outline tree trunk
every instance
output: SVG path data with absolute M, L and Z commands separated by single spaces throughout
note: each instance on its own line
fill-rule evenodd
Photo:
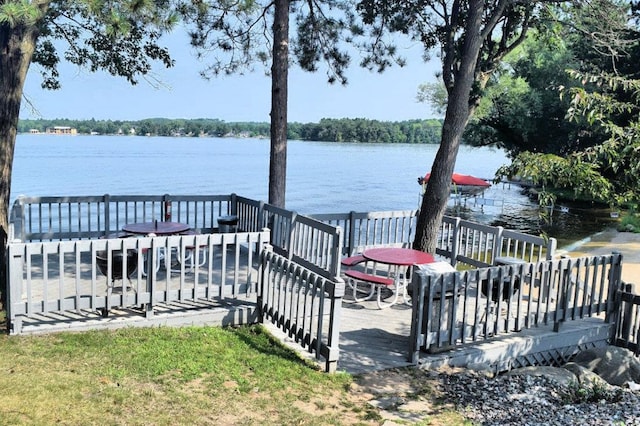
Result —
M 269 181 L 269 203 L 281 208 L 285 207 L 286 183 L 287 141 L 288 56 L 289 20 L 289 0 L 275 0 L 275 6 L 273 28 L 272 89 L 271 126 L 270 168 Z
M 13 160 L 22 95 L 27 73 L 33 54 L 37 37 L 36 26 L 17 25 L 12 27 L 3 22 L 0 26 L 0 286 L 2 306 L 6 307 L 6 292 L 7 286 L 6 267 L 6 252 L 8 232 L 8 220 Z
M 446 208 L 451 186 L 451 179 L 463 133 L 474 108 L 471 101 L 471 93 L 476 77 L 476 65 L 482 44 L 480 29 L 482 25 L 483 1 L 469 1 L 469 16 L 464 33 L 465 39 L 460 52 L 460 65 L 458 71 L 453 73 L 449 70 L 443 70 L 445 74 L 454 75 L 454 80 L 448 91 L 448 103 L 442 131 L 441 142 L 432 166 L 431 173 L 422 201 L 413 244 L 413 248 L 431 253 L 435 252 L 439 230 Z M 450 64 L 454 62 L 445 59 L 442 64 Z M 443 48 L 444 52 L 449 52 L 453 49 Z

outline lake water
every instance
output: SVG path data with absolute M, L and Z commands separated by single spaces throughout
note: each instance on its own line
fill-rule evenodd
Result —
M 154 195 L 167 193 L 185 195 L 236 193 L 247 197 L 266 201 L 268 197 L 269 141 L 264 139 L 148 137 L 124 136 L 61 136 L 20 134 L 17 139 L 12 181 L 11 202 L 19 195 L 44 196 L 123 194 Z M 420 188 L 416 179 L 429 171 L 437 150 L 435 145 L 339 143 L 288 141 L 286 208 L 303 213 L 321 213 L 378 211 L 415 209 L 419 206 Z M 520 187 L 498 184 L 485 191 L 484 198 L 498 201 L 495 206 L 474 207 L 470 199 L 462 215 L 476 221 L 536 233 L 540 232 L 537 204 L 524 195 Z M 583 206 L 574 205 L 554 212 L 554 225 L 546 231 L 561 241 L 578 239 L 601 229 L 609 223 L 608 213 Z M 457 172 L 490 179 L 507 160 L 502 151 L 488 148 L 473 148 L 462 146 L 455 166 Z

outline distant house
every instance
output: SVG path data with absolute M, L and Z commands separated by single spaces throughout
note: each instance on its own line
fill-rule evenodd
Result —
M 29 132 L 31 134 L 40 134 L 40 131 L 37 129 L 30 129 Z
M 60 135 L 64 134 L 69 135 L 75 135 L 77 134 L 77 130 L 78 129 L 67 126 L 53 126 L 55 127 L 50 127 L 46 129 L 46 133 L 49 134 L 53 134 Z

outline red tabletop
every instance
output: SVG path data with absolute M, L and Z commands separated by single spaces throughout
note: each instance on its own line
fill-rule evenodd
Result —
M 387 264 L 404 266 L 417 265 L 431 263 L 435 261 L 433 255 L 422 251 L 404 248 L 395 248 L 387 247 L 385 248 L 377 248 L 365 250 L 362 254 L 364 257 L 372 261 Z
M 190 226 L 186 224 L 175 222 L 169 222 L 153 221 L 155 222 L 133 223 L 123 226 L 122 230 L 130 233 L 139 234 L 144 234 L 144 235 L 152 233 L 158 235 L 169 235 L 182 233 L 190 229 Z

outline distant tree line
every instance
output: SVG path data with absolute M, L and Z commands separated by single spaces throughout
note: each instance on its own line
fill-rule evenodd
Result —
M 79 134 L 170 136 L 250 137 L 269 137 L 270 123 L 248 122 L 236 122 L 228 123 L 218 119 L 176 119 L 154 118 L 136 121 L 101 120 L 40 119 L 36 120 L 28 119 L 20 120 L 18 128 L 19 133 L 27 133 L 33 130 L 45 132 L 47 128 L 58 126 L 67 126 L 76 128 Z M 388 122 L 364 119 L 348 119 L 323 119 L 318 123 L 290 123 L 288 127 L 288 139 L 295 140 L 341 142 L 385 143 L 419 143 L 436 144 L 440 142 L 442 123 L 441 119 L 415 120 L 396 122 Z

